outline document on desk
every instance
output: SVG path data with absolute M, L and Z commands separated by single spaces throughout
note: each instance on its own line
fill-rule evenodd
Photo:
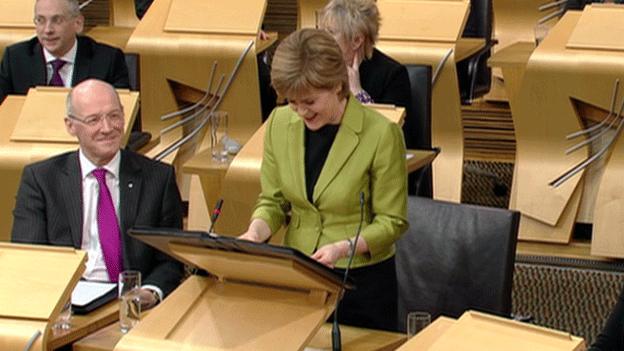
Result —
M 117 294 L 117 284 L 113 283 L 83 281 L 79 281 L 72 293 L 72 306 L 75 312 L 79 314 L 82 313 L 87 313 L 96 308 L 114 299 Z

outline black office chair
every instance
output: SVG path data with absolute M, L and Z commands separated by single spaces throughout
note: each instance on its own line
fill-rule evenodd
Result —
M 405 330 L 406 315 L 410 311 L 428 311 L 434 319 L 441 315 L 457 318 L 466 310 L 471 309 L 511 317 L 511 294 L 516 245 L 520 214 L 514 211 L 503 209 L 444 202 L 420 197 L 408 197 L 408 215 L 410 227 L 397 243 L 396 261 L 398 285 L 398 326 L 401 331 Z
M 410 123 L 414 123 L 414 128 L 408 128 L 414 131 L 412 135 L 405 135 L 406 139 L 409 138 L 414 141 L 414 145 L 420 149 L 431 149 L 431 127 L 432 69 L 430 65 L 421 65 L 409 64 L 405 66 L 409 77 L 411 93 L 411 108 L 410 110 L 411 116 L 406 117 L 411 119 Z M 410 195 L 415 195 L 432 198 L 432 176 L 431 167 L 428 166 L 410 174 L 408 178 L 409 185 L 408 188 Z
M 487 65 L 487 61 L 490 56 L 490 52 L 495 42 L 492 38 L 493 24 L 493 9 L 492 0 L 471 0 L 470 12 L 462 37 L 473 38 L 481 38 L 485 39 L 485 46 L 481 50 L 469 57 L 461 61 L 457 65 L 457 71 L 460 90 L 461 102 L 468 105 L 472 100 L 489 92 L 491 84 L 491 68 Z

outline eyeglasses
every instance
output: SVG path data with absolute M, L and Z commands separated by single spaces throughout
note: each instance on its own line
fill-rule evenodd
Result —
M 33 22 L 36 26 L 41 27 L 45 27 L 46 24 L 49 23 L 52 25 L 57 26 L 61 25 L 68 21 L 70 19 L 75 17 L 75 16 L 55 15 L 50 18 L 49 19 L 43 16 L 36 16 L 33 20 Z
M 118 125 L 122 123 L 124 119 L 124 115 L 122 111 L 112 111 L 111 113 L 105 114 L 92 115 L 82 118 L 80 118 L 74 115 L 68 115 L 69 119 L 75 120 L 88 126 L 93 127 L 101 125 L 105 117 L 108 119 L 109 123 L 116 125 Z

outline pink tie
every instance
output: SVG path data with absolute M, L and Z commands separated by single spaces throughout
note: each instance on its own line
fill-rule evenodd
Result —
M 99 168 L 91 172 L 97 180 L 99 185 L 99 193 L 97 209 L 97 217 L 99 237 L 110 281 L 117 282 L 119 273 L 122 267 L 121 257 L 120 236 L 120 230 L 115 210 L 110 192 L 106 182 L 106 169 Z
M 61 87 L 65 86 L 61 76 L 60 75 L 60 70 L 66 63 L 66 61 L 60 59 L 56 59 L 50 62 L 52 66 L 53 69 L 53 73 L 51 79 L 49 83 L 49 86 L 54 86 Z

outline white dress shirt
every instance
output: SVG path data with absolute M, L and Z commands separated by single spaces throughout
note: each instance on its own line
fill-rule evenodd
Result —
M 63 66 L 59 71 L 59 73 L 63 81 L 65 87 L 70 88 L 72 85 L 73 72 L 74 70 L 77 51 L 77 40 L 75 40 L 74 44 L 70 50 L 66 54 L 61 57 L 56 57 L 54 56 L 44 48 L 43 49 L 44 56 L 46 63 L 46 68 L 47 74 L 46 79 L 46 83 L 49 84 L 53 74 L 53 68 L 51 62 L 57 59 L 60 59 L 66 62 Z
M 109 189 L 117 217 L 118 222 L 120 220 L 119 205 L 120 197 L 119 178 L 120 162 L 121 158 L 119 150 L 109 163 L 101 167 L 94 165 L 84 154 L 82 150 L 79 150 L 79 161 L 81 169 L 82 183 L 83 209 L 82 240 L 81 249 L 87 252 L 88 258 L 83 278 L 87 280 L 110 282 L 102 250 L 99 239 L 99 233 L 97 221 L 97 210 L 99 194 L 99 185 L 97 180 L 92 173 L 96 168 L 104 168 L 107 170 L 106 177 L 106 183 Z M 163 297 L 162 291 L 159 287 L 152 285 L 144 285 L 141 287 L 156 291 L 161 301 Z M 121 247 L 123 250 L 123 243 Z

